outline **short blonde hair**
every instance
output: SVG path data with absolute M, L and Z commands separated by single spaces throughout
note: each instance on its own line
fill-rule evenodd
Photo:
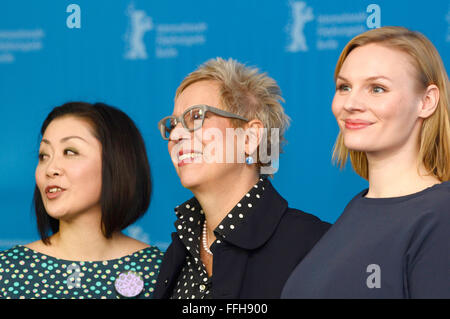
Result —
M 383 27 L 376 29 L 370 30 L 355 37 L 344 48 L 337 62 L 334 76 L 335 82 L 345 60 L 353 49 L 372 43 L 376 43 L 392 49 L 399 50 L 409 55 L 412 64 L 416 70 L 418 86 L 422 92 L 430 85 L 434 84 L 438 87 L 440 94 L 439 102 L 435 111 L 432 115 L 424 120 L 421 127 L 419 157 L 427 171 L 441 181 L 448 181 L 450 177 L 450 140 L 449 79 L 444 65 L 438 52 L 431 42 L 423 34 L 400 27 Z M 341 132 L 339 132 L 333 151 L 333 159 L 340 167 L 344 167 L 349 155 L 354 170 L 363 178 L 368 179 L 368 162 L 365 152 L 350 150 L 344 145 L 344 140 Z
M 231 58 L 227 60 L 218 57 L 218 58 L 208 60 L 184 79 L 176 90 L 175 99 L 189 86 L 193 83 L 206 80 L 215 81 L 219 84 L 220 93 L 220 99 L 223 107 L 228 111 L 244 117 L 249 120 L 256 119 L 260 120 L 268 131 L 273 128 L 278 128 L 279 132 L 280 152 L 282 152 L 282 142 L 285 142 L 284 133 L 289 126 L 290 118 L 285 114 L 283 106 L 281 104 L 284 100 L 281 95 L 281 91 L 275 80 L 271 78 L 265 73 L 260 73 L 258 69 L 246 66 Z M 267 150 L 266 154 L 271 154 L 271 134 L 267 133 Z M 241 127 L 243 122 L 237 119 L 230 119 L 233 127 Z M 268 164 L 262 164 L 258 157 L 257 168 Z

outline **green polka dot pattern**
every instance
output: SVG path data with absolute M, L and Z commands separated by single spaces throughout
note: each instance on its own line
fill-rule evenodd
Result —
M 93 262 L 67 261 L 42 254 L 20 245 L 0 253 L 0 298 L 15 299 L 120 299 L 124 297 L 117 293 L 114 284 L 117 277 L 123 272 L 132 271 L 140 275 L 144 282 L 143 291 L 135 298 L 144 299 L 151 299 L 162 260 L 163 254 L 157 247 L 149 247 L 118 259 Z

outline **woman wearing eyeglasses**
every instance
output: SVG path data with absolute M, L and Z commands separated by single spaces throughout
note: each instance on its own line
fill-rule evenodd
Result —
M 288 207 L 288 203 L 276 192 L 266 175 L 274 174 L 279 140 L 283 140 L 283 135 L 289 120 L 280 103 L 280 89 L 274 80 L 252 68 L 247 67 L 235 61 L 217 58 L 206 62 L 183 80 L 176 93 L 173 114 L 161 120 L 158 125 L 163 138 L 168 141 L 168 149 L 182 185 L 192 191 L 194 197 L 174 208 L 177 218 L 171 244 L 164 257 L 154 294 L 155 298 L 191 299 L 218 298 L 279 298 L 284 284 L 293 269 L 330 226 L 313 215 Z

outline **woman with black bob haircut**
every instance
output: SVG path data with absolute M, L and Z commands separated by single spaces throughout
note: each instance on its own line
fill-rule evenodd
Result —
M 19 245 L 0 253 L 0 298 L 121 298 L 126 297 L 151 298 L 163 255 L 159 249 L 124 235 L 121 231 L 144 215 L 150 203 L 152 186 L 150 170 L 144 141 L 133 121 L 123 112 L 116 108 L 100 103 L 71 102 L 55 108 L 49 114 L 42 125 L 38 164 L 36 168 L 36 185 L 34 193 L 34 203 L 40 240 L 26 245 Z M 8 268 L 15 268 L 15 274 L 8 272 Z

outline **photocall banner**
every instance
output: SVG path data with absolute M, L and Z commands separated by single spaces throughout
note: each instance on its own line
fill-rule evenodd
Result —
M 208 59 L 217 57 L 232 58 L 266 72 L 279 83 L 285 100 L 284 107 L 292 122 L 286 134 L 287 144 L 279 160 L 273 182 L 278 191 L 288 200 L 290 206 L 316 215 L 323 220 L 334 222 L 354 195 L 367 187 L 367 182 L 353 172 L 349 164 L 343 171 L 331 163 L 331 153 L 339 129 L 331 111 L 331 103 L 335 90 L 333 74 L 337 59 L 345 44 L 356 35 L 372 28 L 391 25 L 403 26 L 422 32 L 434 43 L 448 67 L 450 56 L 450 0 L 409 0 L 343 1 L 235 0 L 222 1 L 200 0 L 191 1 L 105 0 L 1 0 L 0 5 L 0 119 L 2 131 L 0 135 L 0 250 L 38 240 L 32 202 L 35 183 L 34 173 L 38 158 L 40 125 L 52 108 L 69 101 L 103 102 L 120 108 L 134 120 L 145 138 L 152 172 L 153 191 L 151 204 L 146 216 L 125 230 L 126 234 L 166 250 L 175 219 L 174 207 L 193 196 L 190 191 L 182 187 L 170 159 L 166 141 L 161 138 L 157 126 L 158 120 L 172 113 L 175 90 L 184 77 Z

